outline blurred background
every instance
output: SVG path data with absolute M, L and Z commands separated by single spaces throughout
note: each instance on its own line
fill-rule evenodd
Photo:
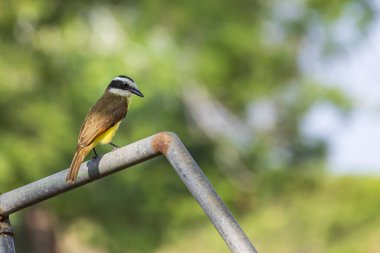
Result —
M 380 218 L 378 214 L 380 203 L 380 84 L 380 2 L 375 0 L 309 1 L 210 0 L 206 1 L 94 1 L 0 0 L 0 137 L 0 192 L 5 192 L 64 169 L 70 165 L 80 127 L 88 110 L 101 95 L 112 78 L 120 74 L 130 75 L 136 81 L 146 98 L 133 98 L 132 107 L 113 142 L 122 146 L 161 131 L 173 131 L 179 135 L 260 252 L 380 252 Z M 18 251 L 35 253 L 58 252 L 104 253 L 109 252 L 163 253 L 180 252 L 229 252 L 222 240 L 174 172 L 163 158 L 156 158 L 128 170 L 46 201 L 12 216 Z M 113 148 L 105 146 L 98 148 L 99 153 L 109 152 Z

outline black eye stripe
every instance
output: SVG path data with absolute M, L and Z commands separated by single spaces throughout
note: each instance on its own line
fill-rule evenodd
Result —
M 135 84 L 135 83 L 132 78 L 122 75 L 120 75 L 112 79 L 107 88 L 107 89 L 112 88 L 114 88 L 124 90 L 132 90 L 136 89 Z

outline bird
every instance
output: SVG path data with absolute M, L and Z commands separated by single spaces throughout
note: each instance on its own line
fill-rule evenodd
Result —
M 125 117 L 131 102 L 131 96 L 134 94 L 141 97 L 145 97 L 139 90 L 134 80 L 127 76 L 123 75 L 119 75 L 112 79 L 103 94 L 91 108 L 87 114 L 80 130 L 75 153 L 70 166 L 66 179 L 66 183 L 74 183 L 76 180 L 80 166 L 84 159 L 91 150 L 94 150 L 95 158 L 99 156 L 94 148 L 99 144 L 111 144 L 115 149 L 119 147 L 111 142 L 121 122 Z

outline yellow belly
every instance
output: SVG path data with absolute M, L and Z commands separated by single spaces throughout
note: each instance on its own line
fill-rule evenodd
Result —
M 94 140 L 93 145 L 95 146 L 99 143 L 103 144 L 107 144 L 111 142 L 121 122 L 121 121 L 117 123 L 112 127 L 110 128 L 109 129 L 99 136 Z

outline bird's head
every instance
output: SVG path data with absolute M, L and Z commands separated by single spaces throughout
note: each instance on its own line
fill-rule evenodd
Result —
M 120 96 L 129 97 L 133 94 L 138 95 L 136 96 L 144 97 L 144 95 L 138 89 L 136 84 L 133 79 L 124 75 L 120 75 L 112 79 L 112 80 L 108 86 L 106 90 L 106 91 Z

